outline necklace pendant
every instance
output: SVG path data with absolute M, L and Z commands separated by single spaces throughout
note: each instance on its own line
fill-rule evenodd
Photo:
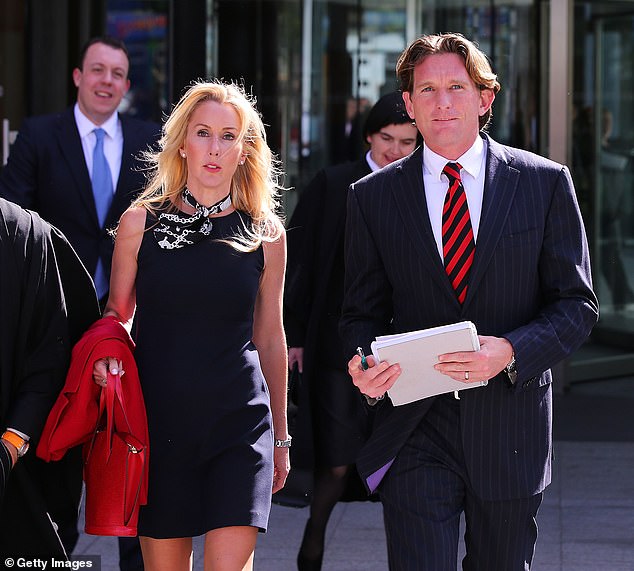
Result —
M 207 218 L 205 222 L 201 228 L 201 232 L 206 235 L 210 234 L 213 227 L 211 220 Z

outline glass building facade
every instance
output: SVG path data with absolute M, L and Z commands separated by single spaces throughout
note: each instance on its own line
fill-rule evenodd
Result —
M 282 160 L 286 174 L 284 208 L 289 216 L 305 183 L 323 166 L 359 156 L 365 150 L 358 131 L 366 110 L 384 93 L 396 88 L 395 61 L 407 43 L 422 33 L 457 30 L 477 42 L 489 56 L 503 87 L 495 102 L 491 133 L 498 141 L 534 151 L 570 165 L 591 244 L 595 285 L 601 306 L 601 318 L 589 342 L 561 369 L 566 383 L 634 373 L 634 37 L 634 0 L 187 0 L 103 0 L 87 2 L 80 0 L 0 0 L 0 105 L 2 156 L 6 158 L 12 138 L 25 116 L 58 110 L 73 102 L 75 91 L 70 77 L 82 43 L 92 35 L 107 33 L 123 38 L 130 49 L 132 88 L 124 103 L 125 112 L 160 121 L 192 78 L 215 77 L 240 81 L 256 96 L 268 130 L 269 141 Z

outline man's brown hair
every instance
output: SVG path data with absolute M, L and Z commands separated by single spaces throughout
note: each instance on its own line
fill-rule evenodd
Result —
M 458 33 L 445 33 L 422 36 L 415 40 L 406 48 L 397 61 L 396 70 L 401 90 L 412 95 L 414 70 L 416 66 L 424 60 L 427 56 L 439 54 L 457 54 L 464 60 L 466 70 L 473 81 L 481 90 L 490 89 L 497 95 L 501 87 L 486 55 L 478 48 L 476 44 Z M 480 129 L 484 129 L 491 120 L 492 112 L 491 108 L 479 119 Z

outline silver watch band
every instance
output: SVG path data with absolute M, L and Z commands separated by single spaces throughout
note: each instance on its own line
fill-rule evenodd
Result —
M 285 440 L 277 439 L 274 440 L 274 446 L 278 448 L 290 448 L 291 446 L 292 437 L 289 434 L 288 439 Z

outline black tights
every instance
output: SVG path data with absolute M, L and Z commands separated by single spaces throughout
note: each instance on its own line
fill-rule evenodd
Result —
M 300 551 L 303 557 L 310 559 L 317 559 L 323 554 L 325 534 L 328 521 L 334 507 L 343 494 L 349 476 L 353 465 L 345 465 L 334 467 L 316 467 L 313 496 L 310 508 L 310 517 L 307 522 Z

